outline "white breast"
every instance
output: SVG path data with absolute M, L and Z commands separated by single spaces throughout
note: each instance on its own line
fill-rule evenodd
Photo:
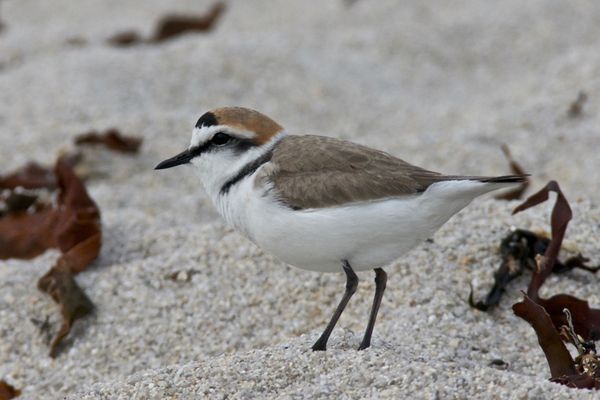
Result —
M 497 188 L 489 184 L 472 181 L 447 181 L 433 184 L 422 194 L 322 209 L 292 210 L 277 202 L 264 188 L 255 186 L 253 174 L 233 187 L 228 194 L 215 199 L 218 210 L 228 223 L 263 249 L 273 254 L 284 262 L 304 269 L 328 272 L 341 272 L 341 260 L 347 260 L 355 271 L 367 270 L 389 264 L 429 237 L 453 215 L 467 205 L 476 196 Z

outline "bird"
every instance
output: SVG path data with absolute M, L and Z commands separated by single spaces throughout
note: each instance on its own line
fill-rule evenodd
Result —
M 290 134 L 274 120 L 255 110 L 241 107 L 222 107 L 203 113 L 193 128 L 190 145 L 180 153 L 159 163 L 155 168 L 159 170 L 187 164 L 194 166 L 207 194 L 226 223 L 261 248 L 287 264 L 307 270 L 323 272 L 343 272 L 347 276 L 344 293 L 327 326 L 312 347 L 313 351 L 325 351 L 330 336 L 359 282 L 356 272 L 375 270 L 375 293 L 366 329 L 358 350 L 364 350 L 370 346 L 375 323 L 387 282 L 385 267 L 433 235 L 441 226 L 478 196 L 494 190 L 523 182 L 524 175 L 510 175 L 490 177 L 478 176 L 445 175 L 418 167 L 382 151 L 348 141 L 327 136 Z

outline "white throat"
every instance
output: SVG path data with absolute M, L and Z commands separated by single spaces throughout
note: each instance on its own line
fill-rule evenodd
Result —
M 270 151 L 277 142 L 288 134 L 283 131 L 276 135 L 268 142 L 261 146 L 251 148 L 240 154 L 217 152 L 210 152 L 193 159 L 191 163 L 194 165 L 205 189 L 215 205 L 218 205 L 219 199 L 223 185 L 238 174 L 245 167 L 258 159 Z

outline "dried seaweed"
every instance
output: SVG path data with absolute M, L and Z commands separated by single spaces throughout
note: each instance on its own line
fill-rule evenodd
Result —
M 551 371 L 553 381 L 577 388 L 600 389 L 600 360 L 597 356 L 593 341 L 600 339 L 600 310 L 590 308 L 588 302 L 567 294 L 559 294 L 546 299 L 539 297 L 539 290 L 555 267 L 568 224 L 572 217 L 572 211 L 567 200 L 556 182 L 551 180 L 544 188 L 531 196 L 523 203 L 514 209 L 514 213 L 522 211 L 546 201 L 551 191 L 557 194 L 551 217 L 551 237 L 543 255 L 537 255 L 532 277 L 528 287 L 525 301 L 512 306 L 515 314 L 526 320 L 534 327 L 541 347 L 546 355 Z M 569 354 L 562 340 L 572 343 L 577 348 L 579 355 L 575 361 L 563 354 Z M 578 256 L 575 263 L 581 263 L 585 258 Z
M 60 305 L 63 316 L 63 325 L 51 344 L 50 355 L 54 357 L 61 339 L 68 334 L 73 321 L 91 312 L 93 307 L 91 302 L 76 285 L 72 276 L 82 271 L 98 256 L 101 245 L 101 236 L 100 213 L 97 206 L 89 196 L 83 184 L 75 174 L 67 158 L 59 158 L 54 169 L 58 190 L 57 204 L 52 207 L 48 206 L 39 208 L 33 212 L 18 211 L 10 213 L 0 219 L 0 259 L 14 258 L 29 259 L 35 257 L 50 248 L 58 248 L 62 254 L 50 271 L 39 280 L 38 288 L 47 293 Z
M 11 385 L 7 383 L 3 380 L 0 380 L 0 400 L 9 400 L 19 396 L 21 393 L 21 391 L 15 388 Z
M 167 15 L 161 18 L 157 24 L 155 32 L 151 38 L 145 39 L 138 33 L 132 30 L 121 32 L 114 35 L 107 40 L 110 45 L 121 47 L 126 47 L 141 44 L 154 44 L 169 40 L 180 35 L 192 32 L 209 32 L 214 28 L 226 8 L 224 2 L 216 2 L 206 14 L 197 16 L 181 15 Z
M 551 373 L 551 381 L 574 388 L 587 389 L 600 389 L 600 359 L 596 353 L 596 349 L 593 341 L 586 341 L 578 335 L 572 322 L 571 310 L 567 308 L 563 309 L 566 324 L 557 329 L 546 309 L 525 294 L 523 302 L 513 304 L 513 310 L 516 315 L 525 320 L 534 328 L 540 345 L 546 357 Z M 564 342 L 572 343 L 578 351 L 578 356 L 573 360 Z
M 14 189 L 18 187 L 29 189 L 45 188 L 52 189 L 56 188 L 56 179 L 51 169 L 40 165 L 36 163 L 31 162 L 13 172 L 3 176 L 0 176 L 0 189 Z
M 540 346 L 543 350 L 547 360 L 551 373 L 551 377 L 555 379 L 563 376 L 567 376 L 576 374 L 575 363 L 561 338 L 560 334 L 555 328 L 550 317 L 542 306 L 533 301 L 529 296 L 525 295 L 523 301 L 513 305 L 513 310 L 515 314 L 529 323 L 534 329 L 537 335 Z
M 513 210 L 513 214 L 517 213 L 537 205 L 548 200 L 550 190 L 557 194 L 557 198 L 551 214 L 551 227 L 552 233 L 551 240 L 544 254 L 544 258 L 538 268 L 535 269 L 527 291 L 528 296 L 537 301 L 538 297 L 538 290 L 550 274 L 558 256 L 566 230 L 568 224 L 572 217 L 572 211 L 569 204 L 556 181 L 550 181 L 544 188 L 531 196 Z
M 80 146 L 83 145 L 101 145 L 111 150 L 124 153 L 134 153 L 138 152 L 142 142 L 142 139 L 137 137 L 123 135 L 120 131 L 114 128 L 112 128 L 102 133 L 94 131 L 89 132 L 78 135 L 75 139 L 75 144 Z
M 472 289 L 469 295 L 469 303 L 471 307 L 476 308 L 482 311 L 486 311 L 499 304 L 501 298 L 510 282 L 522 275 L 527 271 L 533 271 L 536 267 L 536 256 L 544 254 L 550 242 L 550 239 L 538 233 L 522 229 L 516 229 L 503 238 L 500 245 L 500 251 L 502 259 L 500 266 L 494 274 L 494 283 L 484 300 L 474 301 Z M 589 272 L 594 273 L 600 270 L 600 266 L 590 266 L 585 263 L 590 260 L 580 255 L 569 258 L 563 262 L 557 259 L 552 268 L 552 273 L 559 274 L 576 269 L 581 269 Z
M 495 196 L 495 199 L 502 200 L 515 200 L 520 199 L 525 191 L 526 191 L 530 184 L 530 180 L 528 175 L 519 163 L 514 160 L 510 151 L 509 147 L 504 143 L 501 148 L 505 156 L 509 162 L 510 167 L 512 172 L 516 175 L 523 176 L 524 178 L 523 182 L 515 188 L 508 191 Z
M 583 108 L 588 99 L 588 95 L 584 91 L 580 91 L 576 99 L 570 105 L 567 111 L 568 118 L 577 118 L 583 115 Z
M 132 31 L 126 31 L 120 32 L 114 35 L 107 39 L 107 42 L 112 45 L 118 47 L 124 47 L 131 46 L 137 44 L 144 43 L 145 41 L 139 33 Z
M 8 191 L 3 191 L 0 195 L 0 217 L 10 213 L 26 211 L 32 207 L 38 206 L 38 196 L 35 192 L 21 191 L 10 190 Z
M 74 277 L 73 272 L 64 264 L 60 264 L 53 267 L 38 281 L 38 288 L 42 291 L 48 293 L 56 303 L 60 305 L 63 321 L 61 327 L 52 340 L 50 344 L 50 356 L 54 358 L 58 354 L 60 342 L 68 335 L 75 320 L 83 317 L 89 314 L 94 310 L 94 306 L 91 301 L 76 283 Z
M 159 22 L 155 33 L 151 41 L 157 43 L 164 41 L 188 32 L 207 32 L 212 30 L 226 8 L 224 3 L 218 2 L 212 6 L 210 10 L 205 15 L 192 17 L 180 15 L 168 15 L 163 17 Z

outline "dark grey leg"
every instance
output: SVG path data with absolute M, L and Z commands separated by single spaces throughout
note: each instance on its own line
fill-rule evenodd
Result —
M 364 350 L 370 346 L 371 338 L 375 323 L 377 315 L 382 299 L 386 286 L 387 279 L 387 275 L 385 271 L 380 268 L 376 268 L 375 271 L 376 275 L 375 280 L 376 287 L 374 299 L 368 323 L 367 328 L 362 341 L 358 349 L 359 350 Z
M 358 283 L 358 278 L 347 261 L 343 260 L 343 269 L 346 274 L 347 279 L 345 292 L 330 321 L 323 333 L 315 343 L 312 348 L 313 351 L 322 351 L 326 350 L 326 346 L 330 335 L 342 313 L 350 299 L 357 289 Z

